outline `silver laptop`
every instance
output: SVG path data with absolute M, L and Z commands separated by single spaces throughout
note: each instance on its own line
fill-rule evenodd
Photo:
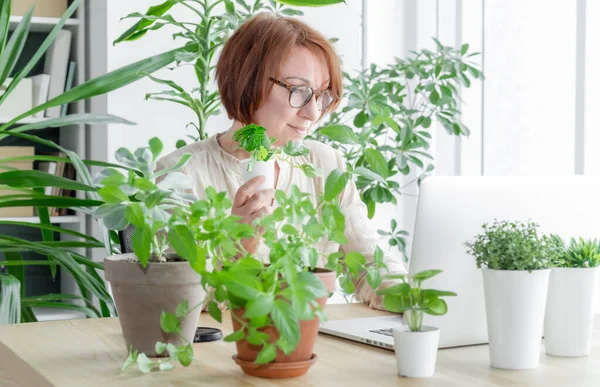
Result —
M 425 316 L 423 324 L 440 327 L 440 348 L 488 343 L 482 276 L 476 267 L 474 258 L 466 253 L 464 242 L 473 240 L 474 236 L 482 231 L 482 223 L 491 223 L 494 219 L 526 221 L 530 219 L 540 225 L 540 231 L 544 233 L 555 233 L 564 238 L 577 237 L 600 238 L 600 222 L 596 219 L 600 211 L 600 178 L 587 176 L 510 177 L 480 176 L 476 177 L 457 176 L 453 177 L 428 177 L 421 184 L 409 271 L 413 274 L 426 269 L 440 269 L 444 272 L 424 282 L 426 288 L 455 291 L 458 297 L 445 297 L 449 310 L 445 316 Z M 327 321 L 321 325 L 320 332 L 393 350 L 393 339 L 390 329 L 403 323 L 400 316 Z M 600 305 L 596 305 L 596 313 L 600 313 Z

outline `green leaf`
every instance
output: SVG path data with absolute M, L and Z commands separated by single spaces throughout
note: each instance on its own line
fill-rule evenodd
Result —
M 157 137 L 154 137 L 150 139 L 148 143 L 150 148 L 153 155 L 153 161 L 156 161 L 158 158 L 163 149 L 163 144 L 161 140 Z
M 370 269 L 372 270 L 368 270 L 367 277 L 367 282 L 372 289 L 377 289 L 380 285 L 382 281 L 381 275 L 378 269 Z
M 152 25 L 156 21 L 142 18 L 114 41 L 113 45 L 123 41 L 133 40 L 137 37 L 139 37 L 139 33 L 143 31 Z M 152 16 L 159 17 L 163 15 L 171 8 L 179 2 L 175 0 L 168 0 L 160 4 L 149 7 L 144 15 L 148 16 Z
M 447 303 L 443 300 L 436 297 L 429 300 L 428 301 L 425 305 L 425 312 L 431 315 L 435 315 L 437 316 L 446 314 L 448 310 Z
M 442 272 L 442 270 L 426 270 L 418 273 L 412 276 L 412 278 L 416 280 L 423 281 L 432 277 Z
M 469 46 L 470 45 L 466 43 L 461 46 L 461 55 L 465 55 L 468 50 Z
M 377 246 L 374 253 L 373 257 L 373 261 L 377 264 L 383 264 L 384 254 L 382 250 L 379 246 Z M 395 228 L 394 226 L 393 229 Z
M 307 292 L 312 295 L 315 299 L 327 296 L 328 292 L 325 286 L 321 280 L 313 273 L 309 272 L 298 272 L 298 278 L 297 283 L 301 285 L 303 291 Z
M 376 173 L 366 168 L 362 167 L 358 167 L 354 169 L 354 173 L 365 178 L 379 182 L 386 185 L 386 181 L 383 177 Z
M 2 55 L 0 58 L 0 85 L 4 85 L 7 78 L 12 72 L 16 64 L 20 57 L 26 42 L 29 32 L 32 14 L 33 12 L 33 7 L 30 7 L 23 17 L 21 21 L 13 32 L 7 44 L 3 49 Z M 4 95 L 0 100 L 3 101 L 6 99 Z M 6 92 L 11 93 L 8 89 Z
M 244 337 L 244 330 L 242 329 L 239 330 L 234 332 L 230 334 L 223 339 L 226 342 L 236 342 L 242 340 Z
M 398 296 L 403 295 L 408 297 L 408 295 L 411 289 L 409 284 L 407 283 L 400 283 L 387 288 L 378 290 L 377 293 L 379 295 L 393 295 Z
M 300 340 L 300 329 L 299 322 L 290 304 L 284 300 L 276 299 L 274 302 L 274 306 L 271 315 L 274 322 L 280 334 L 280 337 L 278 341 L 278 345 L 286 355 L 289 355 L 297 346 Z
M 137 350 L 133 350 L 133 346 L 130 346 L 129 351 L 128 357 L 125 361 L 121 369 L 121 372 L 125 371 L 129 366 L 137 362 L 138 352 Z
M 196 242 L 192 233 L 186 225 L 176 225 L 169 230 L 168 235 L 168 241 L 178 255 L 183 258 L 189 261 L 193 261 L 197 260 L 198 249 Z
M 159 366 L 159 370 L 162 371 L 169 371 L 173 369 L 174 367 L 171 363 L 167 362 L 160 362 Z
M 397 313 L 401 313 L 411 308 L 410 302 L 409 302 L 407 297 L 402 297 L 394 295 L 384 295 L 384 301 L 383 305 L 385 309 L 391 312 Z
M 348 144 L 352 145 L 360 143 L 356 135 L 351 128 L 345 125 L 331 125 L 323 128 L 319 130 L 319 133 L 325 136 L 334 141 L 344 144 Z
M 314 177 L 322 175 L 322 171 L 319 169 L 310 164 L 302 164 L 301 163 L 300 168 L 303 172 L 308 178 L 314 178 Z
M 189 305 L 187 300 L 185 300 L 183 301 L 177 305 L 175 315 L 176 313 L 176 317 L 181 318 L 183 318 L 187 316 L 189 312 Z
M 345 260 L 346 264 L 349 269 L 355 273 L 358 273 L 359 271 L 363 269 L 363 268 L 366 263 L 366 258 L 361 254 L 357 252 L 351 252 L 347 254 L 346 253 Z
M 145 373 L 149 373 L 152 369 L 154 367 L 154 363 L 153 360 L 149 359 L 144 353 L 140 353 L 137 358 L 137 364 L 141 372 Z
M 151 232 L 147 227 L 141 228 L 135 227 L 132 237 L 132 243 L 133 251 L 143 267 L 146 267 L 149 261 L 150 255 L 152 237 Z
M 125 215 L 128 222 L 132 224 L 136 227 L 144 227 L 146 224 L 144 212 L 140 203 L 138 202 L 134 202 L 129 204 L 125 211 Z
M 222 313 L 216 301 L 212 301 L 208 304 L 209 312 L 212 318 L 219 322 L 222 322 Z
M 172 313 L 163 311 L 161 312 L 160 321 L 161 329 L 167 333 L 171 333 L 180 332 L 180 322 L 178 318 Z
M 233 273 L 225 272 L 221 274 L 222 279 L 230 293 L 245 300 L 251 300 L 259 298 L 262 294 L 262 287 L 261 283 L 257 277 L 241 272 Z
M 0 185 L 5 185 L 16 188 L 33 188 L 54 187 L 72 190 L 93 191 L 96 189 L 76 181 L 37 170 L 17 170 L 0 173 Z
M 373 170 L 378 174 L 384 178 L 387 178 L 389 175 L 388 165 L 386 160 L 384 156 L 383 156 L 381 152 L 375 149 L 364 149 L 364 155 L 367 161 Z
M 257 364 L 266 364 L 272 362 L 276 357 L 276 346 L 270 343 L 265 343 L 262 350 L 259 353 L 255 362 Z
M 155 345 L 155 352 L 158 354 L 162 354 L 166 349 L 166 345 L 168 344 L 161 342 L 156 342 Z
M 246 311 L 244 317 L 251 319 L 269 314 L 273 308 L 274 304 L 274 295 L 269 293 L 262 295 L 256 299 L 248 302 Z
M 368 116 L 363 110 L 356 115 L 354 120 L 353 123 L 355 127 L 360 128 L 364 127 L 365 123 L 367 122 Z
M 155 174 L 155 177 L 159 177 L 170 172 L 177 170 L 184 166 L 189 160 L 192 156 L 192 155 L 188 153 L 184 153 L 180 158 L 178 162 L 170 167 L 161 170 Z
M 193 359 L 193 348 L 191 344 L 188 344 L 182 349 L 178 352 L 178 359 L 181 364 L 185 367 L 188 367 L 191 363 Z
M 350 176 L 347 172 L 344 172 L 338 169 L 334 169 L 328 176 L 326 180 L 325 187 L 324 200 L 331 200 L 337 197 L 345 188 L 349 180 Z

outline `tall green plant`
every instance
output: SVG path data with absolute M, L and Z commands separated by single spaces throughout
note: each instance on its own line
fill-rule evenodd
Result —
M 435 51 L 425 49 L 414 53 L 410 59 L 395 58 L 395 63 L 383 67 L 373 64 L 356 75 L 344 73 L 345 87 L 343 103 L 340 111 L 332 113 L 324 124 L 316 130 L 314 137 L 331 145 L 340 151 L 354 174 L 361 198 L 367 207 L 370 219 L 374 216 L 378 203 L 397 203 L 398 198 L 407 193 L 407 188 L 420 181 L 434 169 L 433 158 L 429 152 L 433 122 L 439 122 L 450 136 L 469 136 L 469 130 L 462 122 L 459 107 L 460 86 L 469 87 L 473 79 L 482 79 L 483 75 L 476 64 L 469 60 L 478 53 L 468 53 L 469 46 L 465 43 L 460 49 L 444 46 L 435 38 Z M 391 232 L 381 231 L 382 235 L 387 236 L 391 246 L 397 246 L 404 254 L 406 245 L 404 237 L 409 233 L 396 229 L 398 223 L 391 221 Z M 412 180 L 401 185 L 398 178 L 412 173 L 417 175 Z
M 20 121 L 48 108 L 89 98 L 115 90 L 137 80 L 176 61 L 187 52 L 197 50 L 193 44 L 150 57 L 85 82 L 58 96 L 0 125 L 0 141 L 12 136 L 64 152 L 67 158 L 38 155 L 0 159 L 0 188 L 13 190 L 15 194 L 0 196 L 0 208 L 26 206 L 35 206 L 39 215 L 39 223 L 0 220 L 0 225 L 17 226 L 38 229 L 42 236 L 42 242 L 33 242 L 5 235 L 0 235 L 0 251 L 4 257 L 0 262 L 0 267 L 6 267 L 9 273 L 21 282 L 21 321 L 36 321 L 31 307 L 41 306 L 62 309 L 77 309 L 88 315 L 109 316 L 114 313 L 114 306 L 98 270 L 103 270 L 103 264 L 95 262 L 74 252 L 73 248 L 94 248 L 104 246 L 108 255 L 114 251 L 108 233 L 105 229 L 103 242 L 82 234 L 51 224 L 48 207 L 76 209 L 87 213 L 94 207 L 103 204 L 94 187 L 88 169 L 89 165 L 112 165 L 90 160 L 82 160 L 76 153 L 57 144 L 32 133 L 43 128 L 100 123 L 131 123 L 121 118 L 109 115 L 74 114 L 23 125 Z M 22 80 L 27 77 L 53 42 L 59 31 L 80 5 L 81 0 L 74 0 L 31 58 L 22 69 L 16 69 L 16 65 L 23 52 L 31 26 L 32 7 L 24 16 L 9 39 L 7 35 L 9 29 L 10 1 L 2 1 L 0 5 L 0 80 L 4 81 L 13 72 L 12 80 L 0 98 L 1 105 Z M 30 265 L 49 265 L 54 277 L 57 265 L 74 277 L 82 296 L 59 294 L 30 298 L 25 297 L 24 267 Z M 79 183 L 39 171 L 14 171 L 6 163 L 23 160 L 60 161 L 72 163 L 77 173 Z M 44 187 L 55 187 L 74 190 L 83 193 L 86 197 L 53 197 L 44 194 Z M 26 252 L 33 252 L 46 256 L 48 260 L 26 261 L 21 254 Z M 76 237 L 73 241 L 54 240 L 55 233 Z M 100 300 L 100 313 L 91 306 L 92 294 Z M 71 303 L 75 298 L 82 301 L 79 305 Z M 7 295 L 2 294 L 3 302 L 8 302 Z
M 288 16 L 303 15 L 303 12 L 283 5 L 288 4 L 294 6 L 321 6 L 341 3 L 345 0 L 257 0 L 253 1 L 237 0 L 168 0 L 160 4 L 149 8 L 143 13 L 138 12 L 127 15 L 124 19 L 132 18 L 141 19 L 115 40 L 115 44 L 141 38 L 151 31 L 160 29 L 167 25 L 179 30 L 173 36 L 173 40 L 180 39 L 189 44 L 195 44 L 196 49 L 185 54 L 186 61 L 192 62 L 197 80 L 197 86 L 189 90 L 171 80 L 150 77 L 156 82 L 168 86 L 169 90 L 146 94 L 146 99 L 167 101 L 185 106 L 192 110 L 196 117 L 196 121 L 189 124 L 197 131 L 188 138 L 195 142 L 207 138 L 206 123 L 211 116 L 218 115 L 221 104 L 218 92 L 210 89 L 210 81 L 215 69 L 215 55 L 222 47 L 234 30 L 247 19 L 260 12 L 267 11 Z M 190 10 L 194 18 L 186 21 L 176 20 L 169 12 L 176 6 L 185 7 Z M 186 140 L 179 140 L 176 144 L 178 148 L 186 144 Z M 219 8 L 226 12 L 218 12 Z

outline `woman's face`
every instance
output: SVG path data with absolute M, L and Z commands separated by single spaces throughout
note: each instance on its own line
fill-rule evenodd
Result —
M 300 108 L 292 108 L 289 103 L 289 90 L 274 83 L 272 89 L 255 113 L 255 123 L 266 128 L 268 136 L 277 138 L 276 146 L 281 146 L 290 141 L 297 141 L 303 139 L 310 131 L 313 125 L 320 117 L 321 113 L 318 109 L 314 95 L 307 105 Z M 307 48 L 298 46 L 293 48 L 290 54 L 283 64 L 281 77 L 277 80 L 293 85 L 306 85 L 316 90 L 323 90 L 328 87 L 329 75 L 325 59 L 314 56 Z

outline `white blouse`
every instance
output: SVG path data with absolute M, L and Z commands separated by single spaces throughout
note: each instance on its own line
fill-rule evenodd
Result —
M 205 187 L 212 186 L 218 192 L 226 191 L 232 201 L 238 189 L 243 184 L 240 160 L 223 150 L 217 140 L 217 134 L 207 139 L 181 148 L 158 160 L 158 169 L 163 169 L 175 164 L 184 153 L 189 153 L 193 156 L 180 171 L 191 177 L 195 183 L 194 194 L 201 199 L 205 198 Z M 384 258 L 390 273 L 399 274 L 406 273 L 399 252 L 386 252 L 387 243 L 380 238 L 367 216 L 367 209 L 360 197 L 354 182 L 350 181 L 340 196 L 340 206 L 345 216 L 345 233 L 348 243 L 342 246 L 332 241 L 319 242 L 315 246 L 325 257 L 336 251 L 348 252 L 355 251 L 363 254 L 368 262 L 372 262 L 375 249 L 378 243 L 385 253 Z M 303 144 L 310 150 L 309 156 L 299 156 L 297 160 L 301 163 L 311 163 L 323 171 L 323 177 L 309 178 L 301 171 L 284 162 L 278 163 L 280 168 L 276 189 L 289 193 L 293 185 L 297 185 L 302 192 L 309 193 L 315 203 L 318 196 L 324 193 L 325 179 L 333 169 L 346 170 L 345 165 L 339 153 L 331 147 L 323 143 L 311 140 L 304 140 Z M 355 297 L 375 308 L 382 309 L 382 297 L 376 295 L 366 281 L 366 275 L 362 275 L 356 283 Z M 268 263 L 269 249 L 262 243 L 255 254 Z M 326 262 L 320 262 L 319 266 L 324 266 Z

